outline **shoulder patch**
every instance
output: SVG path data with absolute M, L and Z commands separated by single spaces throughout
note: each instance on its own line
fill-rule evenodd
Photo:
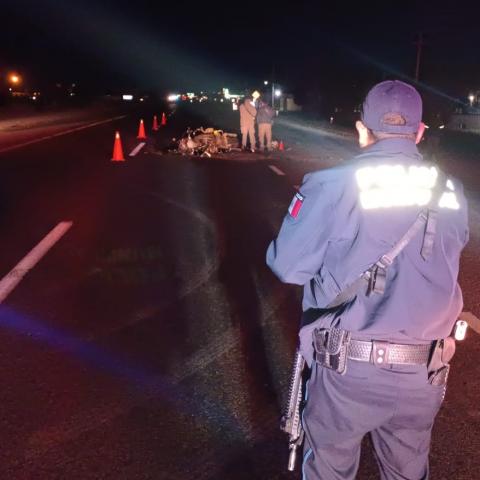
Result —
M 293 198 L 291 203 L 288 209 L 288 211 L 291 217 L 296 218 L 297 218 L 298 215 L 302 207 L 305 197 L 301 194 L 298 191 Z

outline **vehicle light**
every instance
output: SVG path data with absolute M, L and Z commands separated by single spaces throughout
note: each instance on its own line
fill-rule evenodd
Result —
M 133 99 L 133 95 L 128 94 L 124 94 L 123 96 L 122 94 L 122 99 L 126 101 L 132 101 Z

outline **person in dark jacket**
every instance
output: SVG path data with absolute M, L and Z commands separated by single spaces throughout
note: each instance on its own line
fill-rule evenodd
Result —
M 259 142 L 259 147 L 262 152 L 265 148 L 269 151 L 273 150 L 272 149 L 272 130 L 273 120 L 275 116 L 275 112 L 266 102 L 260 101 L 257 111 L 257 119 Z

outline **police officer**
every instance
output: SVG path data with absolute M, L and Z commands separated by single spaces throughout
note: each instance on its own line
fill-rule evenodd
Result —
M 400 81 L 385 81 L 373 87 L 365 98 L 361 120 L 355 124 L 362 153 L 351 161 L 334 168 L 308 174 L 291 204 L 278 236 L 270 245 L 267 254 L 267 263 L 282 282 L 304 285 L 302 326 L 300 333 L 300 350 L 311 370 L 303 416 L 305 435 L 303 474 L 305 480 L 354 479 L 358 468 L 362 438 L 370 432 L 382 479 L 427 479 L 429 472 L 428 457 L 433 423 L 444 397 L 449 363 L 454 351 L 454 342 L 450 334 L 463 305 L 461 291 L 457 282 L 460 254 L 468 240 L 467 207 L 461 183 L 423 160 L 416 147 L 423 134 L 421 97 L 413 87 Z

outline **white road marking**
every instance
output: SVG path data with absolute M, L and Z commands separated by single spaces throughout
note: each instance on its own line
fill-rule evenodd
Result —
M 137 155 L 140 151 L 146 144 L 145 142 L 141 142 L 135 147 L 129 155 L 129 156 L 133 156 Z
M 0 302 L 1 304 L 20 282 L 23 278 L 41 259 L 53 246 L 70 228 L 73 224 L 73 222 L 61 222 L 52 230 L 0 281 Z
M 285 173 L 277 167 L 273 165 L 269 165 L 269 168 L 278 175 L 281 176 L 285 176 Z
M 50 139 L 58 137 L 79 131 L 96 126 L 103 124 L 108 123 L 125 118 L 128 115 L 119 116 L 95 122 L 66 130 L 50 135 L 13 145 L 0 149 L 0 153 L 2 153 L 10 151 Z

